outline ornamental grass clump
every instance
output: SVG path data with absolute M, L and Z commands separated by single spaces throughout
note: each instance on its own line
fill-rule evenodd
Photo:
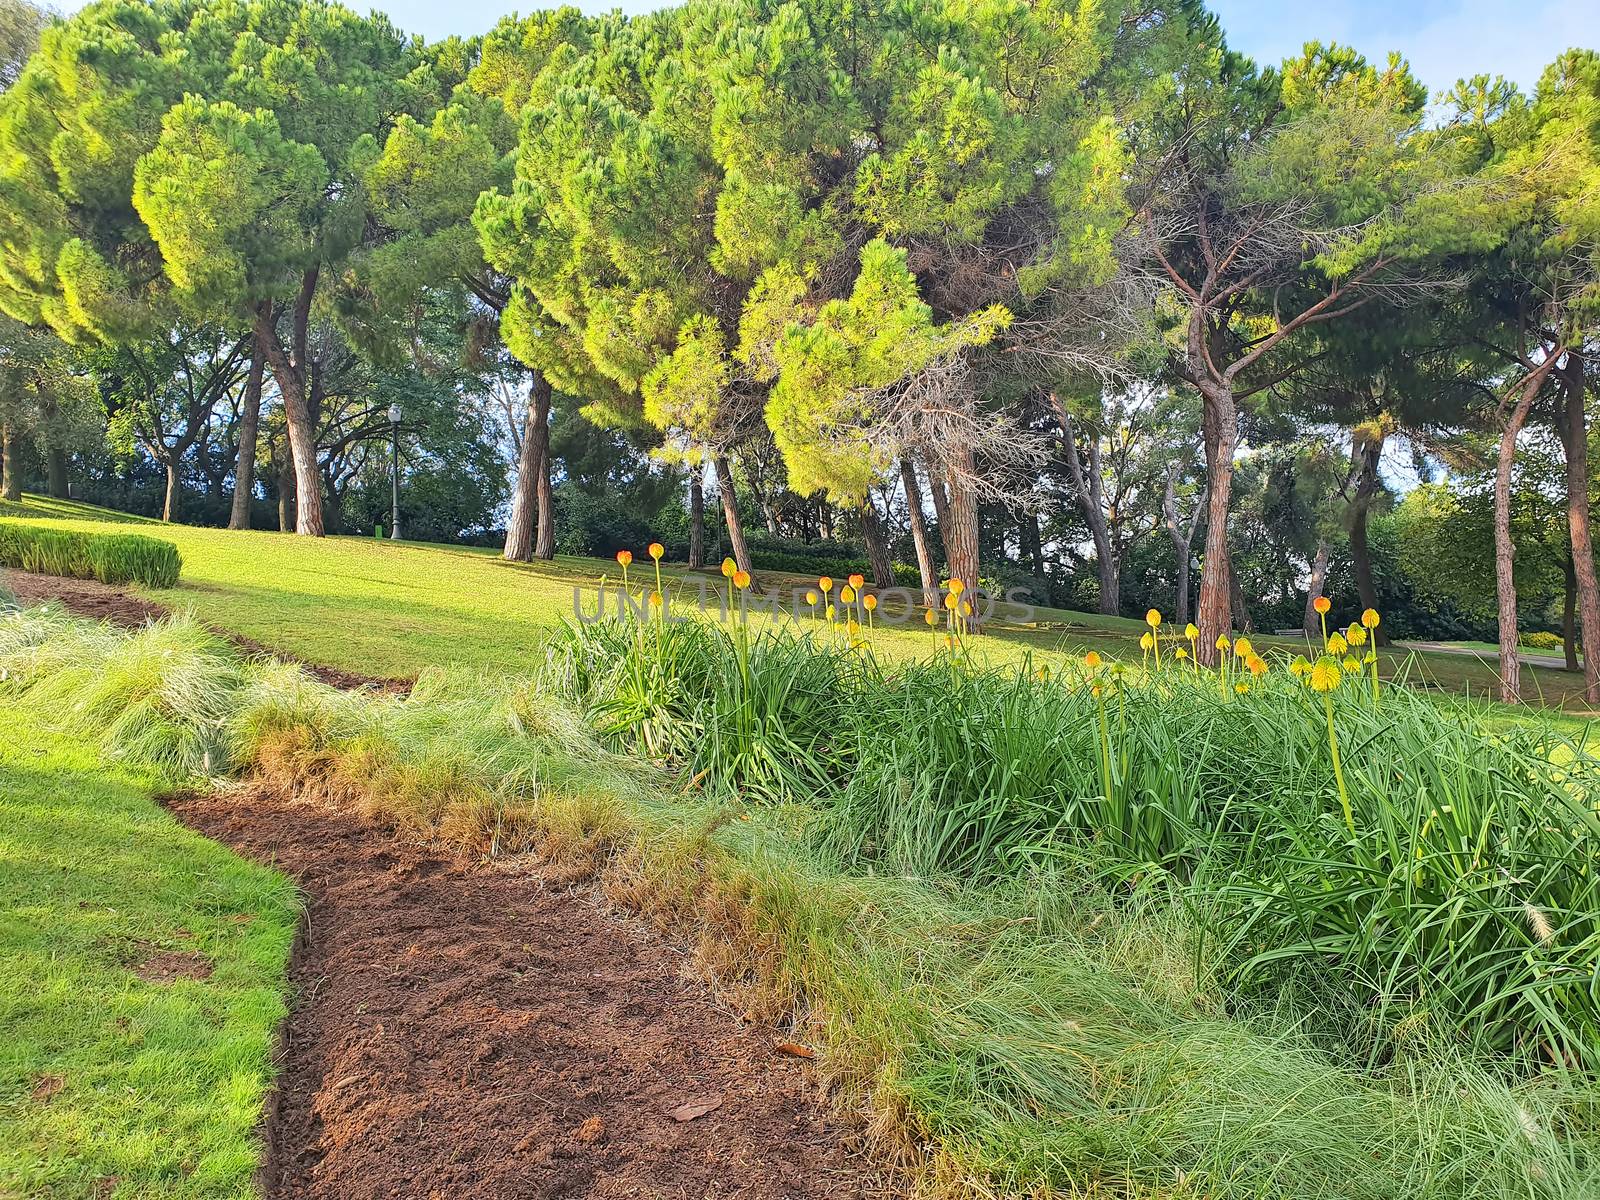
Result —
M 1552 734 L 1488 733 L 1472 714 L 1398 688 L 1378 703 L 1334 652 L 1274 670 L 1245 637 L 1229 642 L 1215 688 L 1203 670 L 1140 672 L 1088 655 L 1078 671 L 988 669 L 944 652 L 925 662 L 885 663 L 824 642 L 765 631 L 741 648 L 711 624 L 678 625 L 649 673 L 655 692 L 647 705 L 631 689 L 650 648 L 602 625 L 568 629 L 552 640 L 550 669 L 613 746 L 642 748 L 681 769 L 706 792 L 803 811 L 809 842 L 839 867 L 990 885 L 1060 868 L 1090 874 L 1115 897 L 1129 887 L 1170 889 L 1197 916 L 1205 944 L 1240 1002 L 1269 1004 L 1283 993 L 1314 1000 L 1307 1019 L 1349 1052 L 1378 1061 L 1421 1039 L 1466 1046 L 1529 1069 L 1600 1061 L 1600 892 L 1589 864 L 1600 839 L 1592 792 L 1596 760 Z M 1346 634 L 1330 632 L 1328 650 L 1349 645 Z

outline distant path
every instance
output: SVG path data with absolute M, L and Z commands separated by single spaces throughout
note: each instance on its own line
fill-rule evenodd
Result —
M 778 1052 L 780 1034 L 723 1010 L 691 976 L 685 957 L 640 921 L 615 915 L 597 889 L 555 887 L 541 879 L 408 844 L 347 815 L 250 788 L 171 800 L 172 811 L 190 827 L 298 879 L 308 910 L 289 973 L 296 996 L 286 1023 L 260 1181 L 266 1200 L 624 1200 L 853 1200 L 881 1194 L 878 1176 L 845 1147 L 850 1138 L 819 1102 L 819 1084 L 810 1063 Z
M 1431 641 L 1406 641 L 1393 643 L 1403 648 L 1475 658 L 1493 665 L 1497 658 L 1496 653 Z M 1524 651 L 1519 653 L 1519 657 L 1524 665 L 1557 670 L 1565 670 L 1565 657 L 1553 657 Z
M 132 629 L 169 614 L 168 607 L 100 582 L 6 570 L 0 573 L 0 582 L 27 605 L 57 602 L 74 614 Z M 249 654 L 269 656 L 296 663 L 312 676 L 331 686 L 349 690 L 364 688 L 393 692 L 410 691 L 410 681 L 374 677 L 309 662 L 267 647 L 227 630 L 211 626 L 212 631 Z

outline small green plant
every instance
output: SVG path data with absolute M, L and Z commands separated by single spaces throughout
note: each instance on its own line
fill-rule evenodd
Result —
M 100 534 L 48 529 L 5 521 L 0 524 L 0 565 L 35 573 L 94 580 L 113 585 L 137 584 L 164 589 L 177 586 L 182 560 L 175 544 L 135 534 Z

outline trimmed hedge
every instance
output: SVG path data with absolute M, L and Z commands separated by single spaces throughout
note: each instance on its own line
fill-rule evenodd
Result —
M 95 580 L 114 585 L 137 583 L 156 588 L 170 588 L 177 585 L 182 558 L 175 544 L 134 534 L 97 534 L 46 529 L 8 522 L 0 524 L 0 565 L 36 573 Z

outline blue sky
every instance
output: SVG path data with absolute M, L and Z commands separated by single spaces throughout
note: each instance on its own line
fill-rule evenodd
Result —
M 1600 0 L 1326 0 L 1315 8 L 1276 0 L 1211 0 L 1233 47 L 1262 61 L 1275 63 L 1311 39 L 1341 41 L 1380 61 L 1391 48 L 1405 53 L 1419 77 L 1434 91 L 1448 87 L 1456 78 L 1480 72 L 1503 74 L 1530 89 L 1543 66 L 1569 45 L 1600 47 Z M 487 31 L 508 8 L 505 0 L 390 0 L 382 6 L 400 27 L 435 39 L 452 33 L 468 35 Z M 658 0 L 622 0 L 619 7 L 632 13 L 661 6 Z M 577 0 L 586 11 L 597 12 L 613 7 L 613 0 Z M 357 9 L 373 6 L 372 0 L 345 0 Z M 80 4 L 66 0 L 69 12 Z

